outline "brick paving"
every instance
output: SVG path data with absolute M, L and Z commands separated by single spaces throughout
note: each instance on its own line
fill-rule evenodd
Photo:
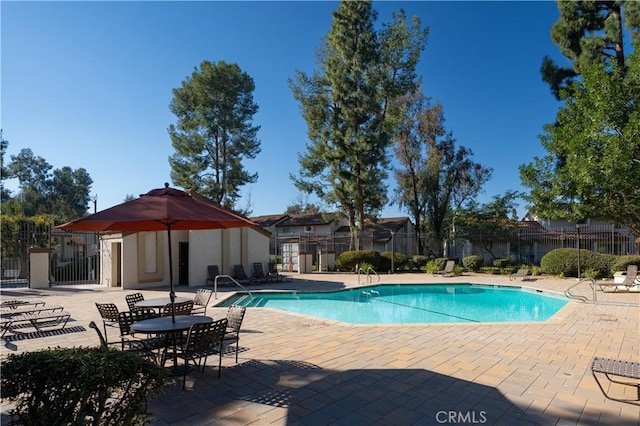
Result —
M 371 325 L 352 325 L 264 308 L 249 308 L 245 317 L 240 342 L 240 359 L 236 365 L 232 352 L 223 357 L 222 377 L 218 380 L 216 363 L 210 360 L 204 373 L 194 372 L 187 375 L 187 390 L 181 390 L 181 377 L 169 381 L 162 393 L 151 400 L 148 407 L 154 414 L 152 425 L 433 425 L 444 424 L 539 425 L 639 425 L 639 406 L 604 399 L 591 374 L 589 366 L 593 356 L 640 361 L 640 293 L 597 293 L 598 304 L 571 301 L 547 322 L 531 323 Z M 49 347 L 98 345 L 97 335 L 87 325 L 92 320 L 102 324 L 93 302 L 115 302 L 122 311 L 126 309 L 124 295 L 134 292 L 98 286 L 71 286 L 46 289 L 2 289 L 2 299 L 34 297 L 62 306 L 73 315 L 64 332 L 29 333 L 30 329 L 19 330 L 18 334 L 7 333 L 0 355 Z M 436 277 L 429 274 L 381 275 L 381 283 L 468 283 L 518 285 L 560 293 L 576 280 L 539 277 L 532 281 L 509 281 L 508 277 L 467 274 L 461 277 Z M 292 282 L 250 288 L 326 290 L 358 286 L 356 275 L 317 274 L 297 275 Z M 142 291 L 146 298 L 167 296 L 167 288 Z M 216 318 L 225 316 L 226 308 L 209 308 L 207 314 Z M 586 283 L 575 290 L 578 294 L 593 297 Z M 178 296 L 191 296 L 196 288 L 178 288 Z M 616 387 L 617 395 L 633 399 L 633 392 Z M 228 296 L 232 291 L 226 288 L 218 293 L 219 300 Z M 2 404 L 3 424 L 8 407 Z M 108 337 L 118 339 L 114 329 Z

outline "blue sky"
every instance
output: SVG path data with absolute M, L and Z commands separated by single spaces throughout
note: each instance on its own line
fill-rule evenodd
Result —
M 260 125 L 261 152 L 256 159 L 244 163 L 248 171 L 260 174 L 257 183 L 243 187 L 239 207 L 246 207 L 248 198 L 254 215 L 281 213 L 301 197 L 288 176 L 299 171 L 298 156 L 308 142 L 306 125 L 287 82 L 296 68 L 308 72 L 316 69 L 314 53 L 331 26 L 331 14 L 339 3 L 335 2 L 26 2 L 6 1 L 1 2 L 1 126 L 9 143 L 7 158 L 27 147 L 54 167 L 85 168 L 93 179 L 92 195 L 97 195 L 98 211 L 121 203 L 128 194 L 139 195 L 170 181 L 168 157 L 174 152 L 166 128 L 176 120 L 169 110 L 172 92 L 203 60 L 235 62 L 255 80 L 254 101 L 260 106 L 253 123 Z M 556 2 L 431 2 L 373 2 L 380 23 L 389 21 L 392 11 L 403 7 L 409 16 L 418 15 L 431 32 L 418 67 L 425 94 L 443 104 L 447 127 L 459 143 L 473 150 L 474 160 L 495 170 L 479 201 L 484 202 L 509 190 L 522 190 L 517 167 L 545 154 L 538 139 L 544 124 L 554 121 L 558 105 L 538 72 L 544 55 L 563 61 L 550 36 L 550 27 L 559 18 Z M 384 209 L 383 216 L 407 215 L 395 205 Z M 521 202 L 518 214 L 523 215 L 525 207 Z

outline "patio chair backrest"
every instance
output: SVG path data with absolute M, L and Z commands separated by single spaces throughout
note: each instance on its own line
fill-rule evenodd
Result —
M 262 268 L 262 263 L 258 262 L 254 262 L 256 263 L 253 263 L 253 278 L 260 279 L 266 278 L 266 277 Z
M 233 305 L 228 308 L 226 318 L 228 322 L 228 326 L 229 330 L 236 333 L 240 330 L 246 310 L 244 306 Z
M 201 323 L 195 324 L 189 329 L 186 346 L 186 352 L 192 354 L 204 352 L 208 349 L 220 349 L 222 341 L 227 325 L 227 320 L 225 318 L 208 323 Z
M 102 319 L 110 321 L 117 321 L 118 317 L 119 311 L 116 305 L 112 303 L 96 303 L 95 304 L 99 312 Z
M 194 299 L 194 305 L 206 307 L 208 304 L 213 294 L 213 291 L 209 289 L 205 289 L 201 288 L 196 291 Z
M 216 276 L 220 275 L 219 266 L 217 265 L 210 265 L 207 267 L 208 273 L 208 277 L 210 280 L 214 280 Z
M 139 302 L 144 300 L 144 297 L 142 293 L 133 293 L 135 294 L 126 295 L 125 298 L 127 304 L 130 311 L 132 311 L 137 309 L 135 305 Z
M 248 277 L 245 272 L 243 266 L 244 265 L 238 264 L 233 266 L 233 270 L 234 268 L 234 277 L 241 280 L 245 280 L 249 278 Z
M 174 310 L 174 316 L 186 315 L 190 315 L 194 305 L 194 301 L 188 300 L 189 301 L 181 302 L 173 304 Z M 172 316 L 172 304 L 170 303 L 165 305 L 163 309 L 162 316 Z
M 121 336 L 132 334 L 130 326 L 134 323 L 146 319 L 154 318 L 158 316 L 156 312 L 151 308 L 140 308 L 133 311 L 123 311 L 118 314 L 118 322 L 120 329 Z

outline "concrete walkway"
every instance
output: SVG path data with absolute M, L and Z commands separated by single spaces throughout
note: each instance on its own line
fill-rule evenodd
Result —
M 240 340 L 240 359 L 236 365 L 233 354 L 225 355 L 221 380 L 212 360 L 204 373 L 194 372 L 187 377 L 187 390 L 181 390 L 181 379 L 171 379 L 161 395 L 154 397 L 148 407 L 154 414 L 154 425 L 362 425 L 519 424 L 639 425 L 640 407 L 605 399 L 591 376 L 590 363 L 593 356 L 640 361 L 640 293 L 597 293 L 599 304 L 572 301 L 545 323 L 376 325 L 352 325 L 264 308 L 251 308 L 247 311 Z M 134 292 L 95 286 L 68 286 L 42 290 L 2 289 L 2 299 L 33 297 L 64 306 L 73 318 L 63 332 L 34 333 L 30 328 L 6 334 L 0 355 L 49 347 L 98 345 L 98 338 L 87 325 L 92 320 L 102 324 L 93 302 L 113 302 L 126 311 L 124 295 Z M 435 277 L 430 274 L 381 275 L 381 283 L 470 283 L 520 285 L 560 293 L 576 280 L 537 277 L 534 281 L 509 281 L 508 277 L 470 274 L 454 278 Z M 252 288 L 327 290 L 358 286 L 357 276 L 344 274 L 297 274 L 292 282 Z M 143 290 L 145 298 L 167 296 L 166 289 Z M 226 308 L 209 308 L 207 314 L 216 318 L 225 316 Z M 179 287 L 178 296 L 191 296 L 196 289 Z M 612 391 L 631 399 L 635 394 L 617 387 Z M 587 283 L 575 291 L 592 297 Z M 220 290 L 219 300 L 232 294 L 232 290 Z M 2 407 L 2 424 L 6 421 L 7 404 Z M 115 331 L 109 339 L 118 339 Z

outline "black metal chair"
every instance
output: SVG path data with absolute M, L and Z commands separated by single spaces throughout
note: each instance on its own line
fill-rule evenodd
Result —
M 158 314 L 151 308 L 140 308 L 133 311 L 123 311 L 118 314 L 118 322 L 120 330 L 121 344 L 122 350 L 137 352 L 146 357 L 150 358 L 161 364 L 160 351 L 166 348 L 166 337 L 138 337 L 131 329 L 131 325 L 139 321 L 152 318 L 157 318 Z M 158 355 L 153 351 L 158 350 Z
M 130 311 L 133 311 L 138 309 L 135 305 L 139 302 L 144 300 L 144 297 L 142 293 L 133 293 L 135 294 L 126 295 L 125 298 L 127 304 Z
M 184 315 L 191 315 L 194 305 L 194 301 L 188 299 L 188 301 L 176 303 L 173 304 L 169 303 L 165 305 L 162 311 L 162 316 L 172 316 L 172 308 L 175 316 Z
M 176 357 L 184 359 L 183 378 L 183 389 L 185 388 L 186 378 L 190 361 L 199 369 L 203 372 L 206 365 L 207 356 L 217 354 L 219 355 L 218 370 L 218 379 L 221 375 L 222 356 L 223 340 L 227 326 L 227 319 L 221 319 L 210 323 L 202 323 L 193 325 L 189 330 L 186 342 L 176 353 Z
M 193 307 L 190 315 L 195 315 L 199 314 L 206 315 L 206 311 L 211 298 L 213 294 L 213 291 L 209 289 L 205 289 L 201 288 L 196 291 L 193 303 Z
M 96 303 L 95 304 L 100 314 L 103 321 L 104 335 L 105 343 L 106 341 L 108 345 L 108 340 L 107 327 L 119 328 L 118 317 L 119 311 L 116 305 L 112 303 Z
M 246 310 L 244 306 L 233 305 L 228 308 L 226 318 L 228 323 L 226 333 L 224 339 L 225 343 L 235 343 L 236 347 L 235 354 L 236 363 L 238 362 L 239 340 L 239 336 L 241 327 Z
M 102 348 L 108 348 L 108 344 L 99 328 L 94 321 L 89 322 L 89 327 L 95 330 L 97 334 Z

